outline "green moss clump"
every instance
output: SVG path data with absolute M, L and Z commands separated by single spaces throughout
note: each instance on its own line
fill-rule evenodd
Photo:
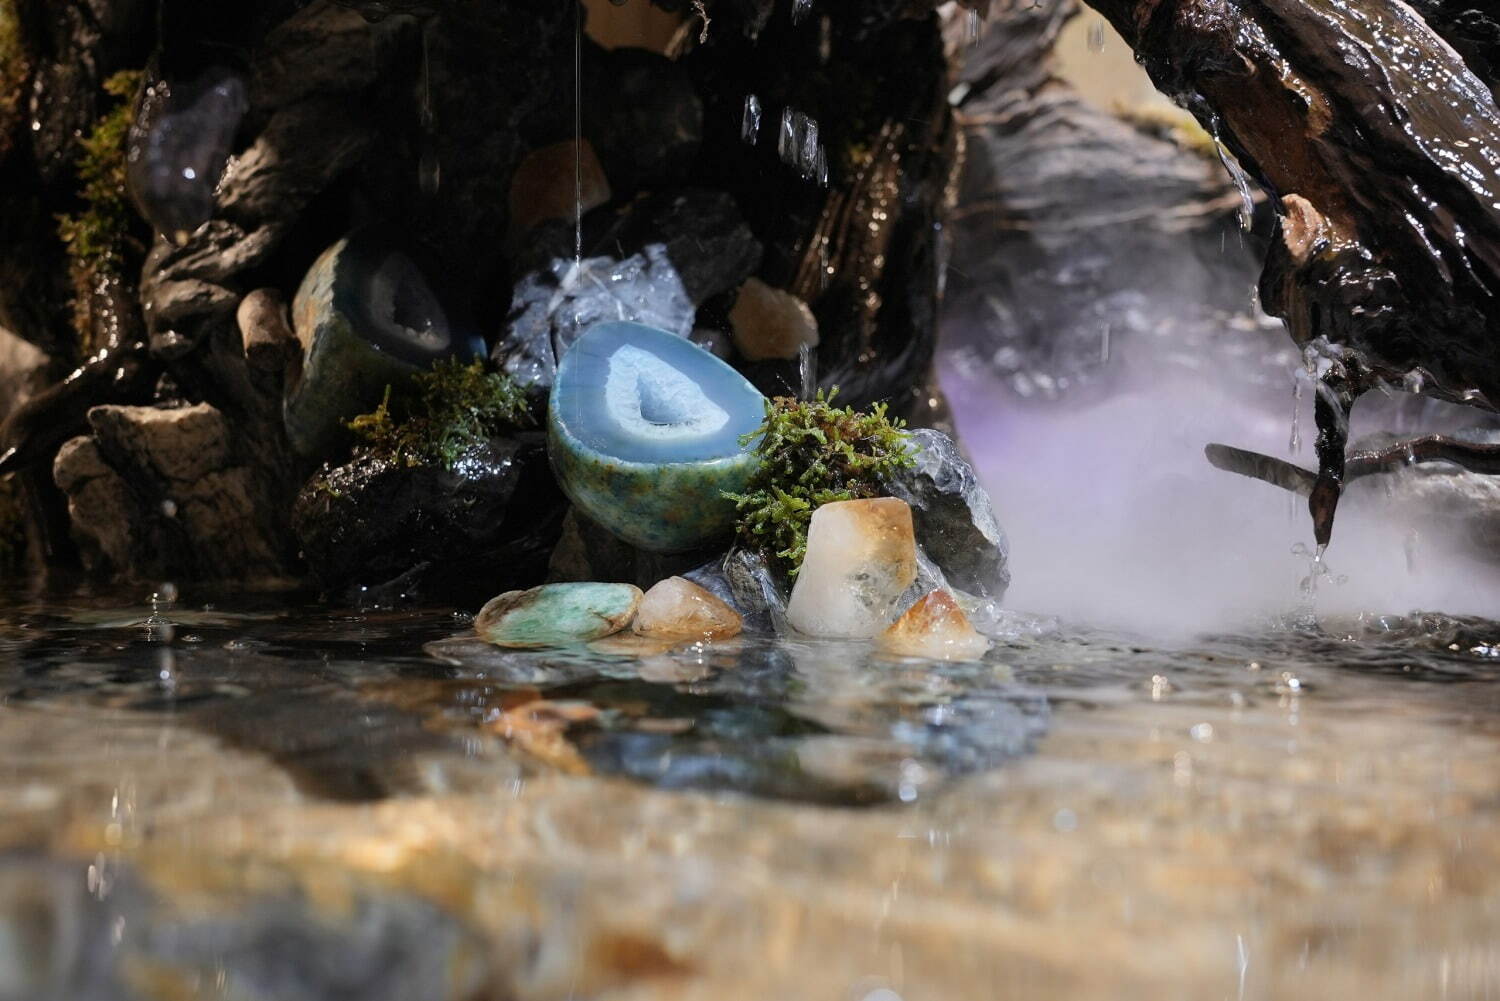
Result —
M 14 0 L 0 0 L 0 159 L 10 151 L 20 127 L 25 108 L 25 87 L 29 74 L 29 64 L 20 41 L 18 20 Z
M 465 452 L 489 439 L 516 429 L 534 426 L 522 388 L 508 375 L 486 371 L 481 359 L 467 363 L 450 358 L 415 376 L 411 391 L 393 397 L 392 387 L 387 387 L 384 400 L 375 411 L 354 418 L 349 424 L 361 446 L 370 452 L 409 466 L 439 464 L 452 469 Z
M 143 77 L 139 71 L 122 71 L 106 79 L 102 89 L 115 100 L 115 105 L 103 114 L 82 142 L 77 168 L 82 206 L 77 212 L 58 215 L 59 235 L 67 249 L 74 295 L 74 321 L 85 355 L 100 346 L 93 344 L 91 298 L 101 282 L 123 279 L 127 271 L 127 253 L 133 248 L 130 230 L 134 216 L 126 186 L 127 137 L 134 118 L 134 98 Z
M 813 513 L 821 504 L 880 496 L 882 477 L 914 463 L 903 420 L 888 418 L 886 404 L 876 404 L 869 413 L 833 406 L 836 388 L 807 402 L 784 396 L 768 401 L 763 425 L 742 439 L 744 445 L 760 437 L 757 453 L 762 460 L 745 494 L 727 494 L 739 510 L 737 529 L 741 543 L 768 553 L 781 569 L 795 576 L 806 550 L 807 530 Z

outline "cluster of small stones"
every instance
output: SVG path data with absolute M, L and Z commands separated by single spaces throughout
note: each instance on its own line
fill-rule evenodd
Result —
M 642 652 L 682 642 L 711 642 L 736 637 L 744 627 L 739 613 L 699 584 L 674 576 L 662 580 L 643 593 L 639 587 L 625 583 L 575 582 L 547 584 L 526 590 L 506 592 L 489 601 L 475 618 L 475 631 L 489 643 L 513 649 L 538 649 L 605 640 L 627 631 L 644 643 L 605 646 L 607 652 Z
M 898 615 L 903 601 L 918 581 L 919 571 L 911 508 L 898 498 L 882 497 L 825 504 L 814 512 L 806 556 L 787 605 L 787 622 L 801 635 L 818 638 L 874 641 L 878 649 L 893 656 L 948 660 L 973 660 L 984 656 L 990 642 L 975 629 L 951 592 L 940 588 L 925 593 Z M 475 631 L 488 642 L 511 649 L 539 649 L 586 644 L 597 652 L 648 656 L 683 643 L 710 643 L 737 637 L 745 627 L 741 613 L 700 584 L 671 575 L 644 591 L 632 584 L 589 581 L 556 583 L 502 594 L 488 602 L 475 618 Z

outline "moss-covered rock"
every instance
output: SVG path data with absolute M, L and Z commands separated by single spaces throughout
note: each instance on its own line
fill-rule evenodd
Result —
M 730 495 L 738 510 L 737 530 L 741 544 L 765 552 L 781 570 L 795 575 L 806 551 L 807 529 L 814 511 L 822 504 L 881 496 L 883 478 L 913 463 L 904 422 L 888 418 L 885 405 L 879 403 L 866 412 L 832 406 L 838 388 L 807 402 L 784 396 L 767 401 L 765 421 L 746 441 L 761 438 L 756 450 L 761 460 L 746 492 Z

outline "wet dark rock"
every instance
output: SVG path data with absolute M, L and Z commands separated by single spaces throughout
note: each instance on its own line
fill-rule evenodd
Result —
M 473 604 L 515 587 L 528 587 L 540 582 L 559 532 L 564 504 L 549 471 L 541 436 L 524 432 L 513 439 L 498 439 L 461 457 L 452 470 L 429 464 L 406 466 L 366 454 L 318 474 L 303 487 L 291 512 L 293 529 L 310 569 L 327 590 L 357 597 L 367 588 L 389 597 L 444 599 Z
M 911 505 L 917 542 L 951 584 L 978 596 L 1001 599 L 1010 581 L 1007 540 L 995 516 L 989 496 L 954 440 L 939 431 L 920 427 L 910 432 L 915 466 L 894 472 L 884 484 L 889 493 Z
M 712 297 L 737 287 L 757 266 L 761 248 L 740 217 L 733 199 L 720 192 L 689 190 L 641 198 L 610 218 L 592 220 L 585 234 L 584 258 L 579 269 L 572 258 L 572 229 L 539 227 L 526 272 L 517 282 L 505 331 L 491 354 L 504 369 L 525 384 L 540 388 L 550 387 L 558 359 L 588 327 L 603 320 L 629 320 L 687 336 L 691 333 L 697 308 Z
M 622 48 L 603 53 L 591 63 L 584 90 L 593 96 L 583 106 L 583 129 L 599 156 L 616 191 L 627 192 L 679 183 L 685 179 L 697 154 L 702 134 L 702 105 L 687 74 L 675 62 L 659 54 L 641 49 Z
M 234 437 L 225 414 L 206 404 L 180 407 L 98 406 L 87 413 L 92 434 L 71 439 L 57 454 L 53 477 L 66 495 L 74 531 L 92 568 L 145 580 L 265 580 L 285 577 L 292 563 L 284 509 L 275 502 L 275 486 Z
M 794 25 L 781 4 L 755 40 L 735 28 L 738 7 L 726 7 L 723 28 L 716 24 L 682 59 L 704 99 L 704 142 L 696 179 L 735 196 L 755 236 L 767 247 L 757 277 L 809 304 L 821 338 L 817 355 L 820 386 L 840 386 L 843 400 L 858 406 L 889 399 L 897 416 L 926 418 L 926 385 L 936 337 L 936 305 L 944 264 L 941 240 L 958 138 L 947 96 L 949 81 L 937 19 L 900 4 L 912 17 L 893 17 L 866 4 L 820 4 L 806 24 Z M 828 171 L 827 187 L 778 156 L 779 123 L 785 113 L 800 114 L 805 137 L 815 119 Z M 746 95 L 758 97 L 764 120 L 755 143 L 746 143 L 742 131 Z
M 218 66 L 189 81 L 157 80 L 148 86 L 130 133 L 127 161 L 127 182 L 141 212 L 158 231 L 180 245 L 213 214 L 215 191 L 223 173 L 237 129 L 248 106 L 245 84 L 238 74 Z
M 1257 273 L 1255 238 L 1240 231 L 1235 215 L 1243 203 L 1218 161 L 1095 107 L 1054 76 L 1051 49 L 1062 26 L 1079 8 L 1069 0 L 997 9 L 976 44 L 960 44 L 959 107 L 979 124 L 972 127 L 951 227 L 952 258 L 944 304 L 944 355 L 966 375 L 994 378 L 1014 397 L 1042 401 L 1092 398 L 1166 369 L 1211 370 L 1252 387 L 1283 383 L 1294 354 L 1279 325 L 1256 317 L 1249 298 Z

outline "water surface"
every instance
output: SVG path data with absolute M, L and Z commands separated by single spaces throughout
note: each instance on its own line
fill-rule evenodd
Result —
M 10 594 L 0 620 L 0 998 L 462 999 L 541 998 L 1282 998 L 1479 998 L 1500 993 L 1500 623 L 1426 615 L 1330 619 L 1300 631 L 1277 623 L 1169 646 L 1028 618 L 979 665 L 879 660 L 858 644 L 745 640 L 633 659 L 596 653 L 511 654 L 476 643 L 454 610 L 331 609 L 302 596 L 185 592 L 155 607 L 139 592 L 54 601 Z

